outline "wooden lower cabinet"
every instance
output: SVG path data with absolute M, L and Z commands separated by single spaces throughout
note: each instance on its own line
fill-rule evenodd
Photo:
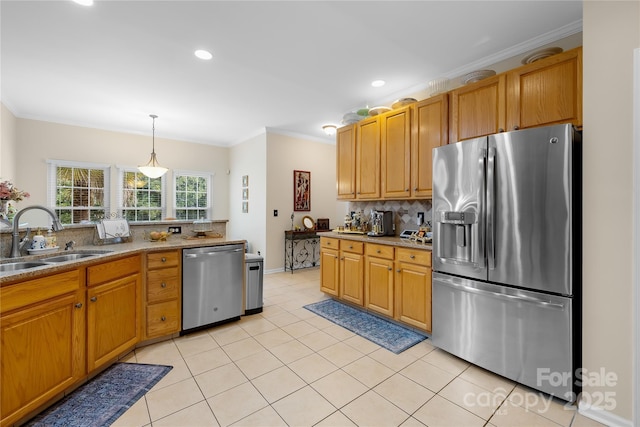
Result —
M 21 419 L 70 387 L 85 376 L 85 298 L 82 279 L 78 269 L 3 287 L 0 292 L 0 342 L 1 378 L 0 425 L 9 425 Z
M 394 316 L 394 277 L 393 260 L 367 256 L 365 262 L 365 307 L 371 310 L 390 317 Z
M 432 279 L 431 262 L 431 251 L 427 249 L 359 242 L 354 240 L 321 237 L 332 243 L 321 248 L 321 252 L 326 258 L 322 257 L 321 274 L 321 290 L 346 302 L 360 306 L 426 332 L 431 332 Z M 339 270 L 339 286 L 336 291 L 336 274 Z M 339 263 L 335 260 L 339 255 Z
M 432 289 L 431 252 L 404 248 L 397 248 L 396 255 L 395 290 L 396 294 L 396 319 L 431 333 L 431 301 Z
M 340 258 L 340 297 L 345 300 L 360 306 L 364 306 L 364 287 L 363 283 L 364 275 L 364 263 L 363 248 L 364 244 L 360 242 L 345 242 L 341 243 Z
M 146 257 L 147 264 L 146 287 L 145 297 L 146 303 L 145 329 L 144 334 L 146 339 L 168 335 L 179 332 L 181 328 L 181 305 L 180 301 L 181 281 L 181 255 L 180 250 L 165 251 L 149 253 Z
M 340 280 L 339 269 L 340 265 L 339 260 L 339 249 L 340 239 L 321 237 L 320 264 L 320 287 L 321 291 L 333 296 L 338 297 L 340 293 L 339 284 Z
M 141 286 L 141 255 L 137 255 L 93 266 L 87 267 L 87 368 L 91 371 L 112 361 L 129 348 L 133 348 L 140 339 Z

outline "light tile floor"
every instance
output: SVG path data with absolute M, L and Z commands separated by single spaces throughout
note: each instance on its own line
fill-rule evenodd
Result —
M 565 404 L 481 369 L 434 347 L 427 340 L 397 355 L 334 324 L 302 307 L 327 297 L 319 291 L 319 272 L 317 268 L 264 276 L 264 311 L 235 322 L 137 349 L 123 360 L 129 362 L 165 364 L 174 366 L 171 372 L 115 422 L 115 426 L 465 426 L 601 426 Z

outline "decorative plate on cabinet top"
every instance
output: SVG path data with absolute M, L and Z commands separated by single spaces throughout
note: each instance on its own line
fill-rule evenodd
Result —
M 529 64 L 534 62 L 554 55 L 563 52 L 563 49 L 559 47 L 551 47 L 549 48 L 545 48 L 534 52 L 528 55 L 522 59 L 521 64 Z
M 361 116 L 354 112 L 349 112 L 351 113 L 347 113 L 343 116 L 342 123 L 342 124 L 346 125 L 355 123 L 359 121 L 365 117 Z
M 399 99 L 393 103 L 391 108 L 393 109 L 397 109 L 414 103 L 418 101 L 414 98 L 402 98 L 400 99 Z
M 379 107 L 374 107 L 369 110 L 369 114 L 370 116 L 374 116 L 380 114 L 390 111 L 391 111 L 391 108 L 390 107 L 382 106 L 377 106 Z
M 476 82 L 495 75 L 497 73 L 493 70 L 478 70 L 469 73 L 461 77 L 462 84 L 467 84 Z

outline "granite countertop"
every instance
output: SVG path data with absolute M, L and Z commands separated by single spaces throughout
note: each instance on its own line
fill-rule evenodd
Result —
M 145 240 L 105 245 L 97 245 L 77 246 L 70 251 L 59 250 L 48 254 L 24 256 L 17 258 L 3 258 L 0 264 L 37 261 L 50 257 L 72 253 L 80 253 L 95 252 L 99 254 L 95 256 L 45 265 L 21 270 L 0 272 L 1 287 L 41 276 L 53 274 L 81 266 L 104 262 L 124 256 L 138 253 L 197 247 L 233 244 L 243 244 L 246 240 L 228 240 L 224 238 L 192 238 L 188 239 L 175 236 L 171 236 L 165 241 L 149 241 Z
M 432 243 L 419 243 L 408 239 L 395 236 L 385 236 L 375 237 L 364 234 L 358 234 L 334 232 L 324 232 L 320 236 L 358 241 L 369 243 L 381 244 L 386 245 L 404 247 L 416 249 L 432 250 Z

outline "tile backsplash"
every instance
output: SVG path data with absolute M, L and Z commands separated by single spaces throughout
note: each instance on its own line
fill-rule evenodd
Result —
M 417 220 L 418 212 L 424 212 L 424 222 L 431 221 L 432 217 L 432 207 L 431 200 L 402 200 L 400 201 L 391 201 L 349 202 L 348 207 L 348 211 L 362 211 L 365 217 L 369 218 L 371 210 L 384 210 L 394 212 L 393 219 L 396 231 L 395 235 L 399 235 L 403 230 L 407 229 L 418 230 Z

